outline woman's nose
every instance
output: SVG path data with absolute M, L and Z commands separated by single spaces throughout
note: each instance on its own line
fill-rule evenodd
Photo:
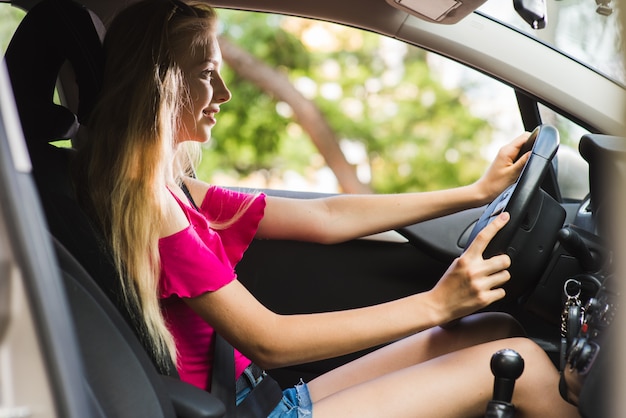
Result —
M 227 102 L 231 99 L 232 95 L 221 76 L 214 79 L 214 87 L 213 85 L 214 91 L 213 96 L 215 101 L 219 103 L 223 103 Z

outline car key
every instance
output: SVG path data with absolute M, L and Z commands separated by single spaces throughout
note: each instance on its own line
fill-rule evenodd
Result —
M 561 337 L 560 360 L 560 365 L 562 371 L 565 366 L 567 352 L 574 338 L 578 335 L 583 321 L 584 310 L 580 299 L 581 289 L 581 282 L 573 278 L 567 280 L 564 285 L 563 289 L 566 299 L 561 316 L 560 333 Z

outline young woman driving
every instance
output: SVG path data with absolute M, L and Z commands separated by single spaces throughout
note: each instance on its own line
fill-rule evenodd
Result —
M 236 347 L 235 360 L 237 378 L 254 364 L 266 369 L 325 359 L 388 343 L 385 347 L 312 380 L 287 390 L 270 417 L 445 417 L 482 416 L 492 393 L 493 379 L 488 365 L 493 352 L 509 347 L 521 353 L 527 366 L 516 386 L 513 400 L 519 416 L 564 417 L 577 415 L 573 407 L 561 399 L 558 392 L 558 373 L 541 348 L 522 336 L 519 326 L 505 314 L 469 315 L 503 297 L 510 259 L 504 254 L 484 260 L 482 254 L 487 243 L 508 220 L 504 213 L 484 229 L 464 254 L 455 260 L 432 290 L 379 305 L 345 311 L 285 316 L 269 311 L 237 281 L 234 269 L 253 237 L 336 243 L 486 204 L 516 179 L 527 157 L 514 161 L 527 135 L 522 135 L 503 148 L 482 178 L 473 184 L 451 190 L 395 195 L 348 195 L 312 200 L 301 200 L 238 193 L 215 187 L 190 177 L 193 149 L 209 140 L 221 106 L 232 98 L 220 74 L 222 59 L 216 35 L 216 14 L 207 4 L 166 0 L 143 0 L 122 11 L 109 26 L 105 42 L 106 58 L 104 89 L 89 124 L 89 141 L 80 150 L 76 180 L 84 206 L 101 227 L 114 257 L 127 302 L 140 308 L 156 358 L 172 357 L 182 379 L 209 391 L 215 331 Z M 194 208 L 180 186 L 185 185 L 199 208 Z M 438 326 L 461 318 L 460 324 L 447 330 Z M 249 389 L 237 394 L 241 401 Z

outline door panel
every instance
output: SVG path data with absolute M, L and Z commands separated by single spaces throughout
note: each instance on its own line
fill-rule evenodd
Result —
M 460 249 L 456 244 L 460 235 L 480 215 L 473 212 L 452 218 L 446 217 L 397 231 L 409 241 L 381 239 L 359 239 L 335 245 L 326 245 L 289 241 L 255 240 L 237 267 L 238 278 L 260 301 L 275 312 L 286 314 L 317 312 L 346 309 L 381 303 L 411 294 L 428 290 L 436 283 Z M 301 377 L 307 380 L 362 354 L 358 353 L 349 356 L 272 371 L 272 375 L 284 386 L 297 383 Z M 323 196 L 307 193 L 263 191 L 268 194 L 304 198 Z M 452 243 L 451 248 L 445 248 Z
M 284 314 L 319 312 L 354 308 L 383 302 L 431 289 L 446 270 L 453 259 L 462 253 L 464 242 L 475 223 L 482 213 L 483 208 L 476 208 L 413 225 L 395 231 L 407 240 L 401 240 L 372 237 L 331 245 L 289 241 L 255 240 L 238 266 L 237 271 L 240 281 L 266 306 L 276 312 Z M 526 311 L 523 303 L 507 300 L 490 306 L 484 311 L 502 311 L 510 313 L 518 319 L 531 337 L 554 355 L 557 348 L 553 339 L 558 337 L 558 330 L 553 323 L 549 323 Z M 308 380 L 364 353 L 360 352 L 349 356 L 271 371 L 272 375 L 284 386 L 293 385 L 301 378 Z M 320 194 L 265 190 L 265 194 L 301 198 L 312 198 L 325 196 Z
M 430 257 L 408 243 L 403 244 L 365 240 L 357 240 L 335 245 L 324 245 L 287 241 L 255 240 L 237 268 L 239 278 L 261 302 L 274 311 L 287 314 L 340 310 L 380 303 L 430 289 L 445 270 L 448 265 Z M 296 384 L 300 378 L 308 380 L 363 353 L 337 359 L 307 364 L 273 372 L 272 374 L 283 386 Z

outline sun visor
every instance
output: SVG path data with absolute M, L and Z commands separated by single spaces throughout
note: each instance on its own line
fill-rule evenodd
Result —
M 483 4 L 487 0 L 465 0 L 461 1 L 457 0 L 385 0 L 392 6 L 419 18 L 430 22 L 444 24 L 452 24 L 456 23 L 475 10 Z

